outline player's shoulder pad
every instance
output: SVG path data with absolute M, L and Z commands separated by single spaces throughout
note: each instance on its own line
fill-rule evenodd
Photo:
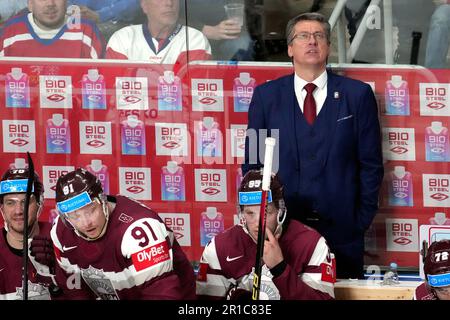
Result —
M 168 232 L 164 223 L 156 219 L 149 217 L 141 218 L 131 223 L 125 231 L 122 238 L 121 245 L 121 252 L 124 257 L 129 258 L 134 254 L 144 249 L 162 244 L 166 245 L 168 234 Z

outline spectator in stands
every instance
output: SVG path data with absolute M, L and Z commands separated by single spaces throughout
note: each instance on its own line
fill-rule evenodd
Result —
M 444 68 L 448 67 L 447 60 L 447 55 L 449 50 L 450 36 L 450 0 L 434 0 L 438 5 L 431 18 L 427 43 L 425 58 L 425 66 L 428 68 Z
M 107 42 L 112 34 L 116 31 L 128 25 L 139 23 L 136 20 L 140 12 L 139 0 L 69 0 L 70 4 L 79 6 L 81 15 L 84 18 L 92 20 L 96 23 L 106 40 Z
M 0 2 L 0 22 L 2 23 L 9 19 L 9 18 L 14 16 L 27 8 L 27 1 L 29 0 L 16 0 L 14 1 L 4 1 Z
M 113 34 L 108 43 L 106 57 L 110 59 L 123 59 L 147 61 L 159 64 L 174 64 L 176 69 L 190 61 L 195 60 L 206 60 L 211 58 L 211 50 L 210 45 L 206 37 L 199 30 L 184 26 L 179 23 L 179 0 L 141 0 L 141 7 L 147 18 L 143 24 L 130 26 L 121 29 Z
M 224 6 L 230 1 L 223 0 L 216 1 L 198 0 L 190 0 L 188 4 L 187 13 L 187 23 L 197 29 L 202 31 L 203 33 L 210 41 L 212 49 L 213 58 L 219 60 L 232 60 L 236 61 L 245 60 L 250 61 L 254 60 L 254 42 L 251 38 L 247 26 L 247 22 L 245 18 L 242 26 L 234 20 L 227 18 Z
M 104 50 L 104 40 L 95 24 L 91 21 L 80 19 L 74 19 L 70 18 L 66 15 L 67 5 L 67 0 L 61 0 L 45 1 L 37 0 L 28 0 L 28 8 L 30 12 L 18 16 L 8 21 L 4 26 L 0 33 L 0 56 L 33 57 L 54 57 L 77 58 L 102 58 Z
M 424 272 L 426 281 L 416 288 L 413 300 L 450 300 L 450 240 L 446 239 L 432 243 L 425 254 L 424 263 Z

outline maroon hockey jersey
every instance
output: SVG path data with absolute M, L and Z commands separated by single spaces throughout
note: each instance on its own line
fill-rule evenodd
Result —
M 15 249 L 9 246 L 6 239 L 6 230 L 3 228 L 0 237 L 0 300 L 22 300 L 23 296 L 22 285 L 22 271 L 23 263 L 22 250 Z M 48 268 L 36 262 L 30 254 L 28 269 L 28 300 L 46 300 L 50 299 L 50 294 L 47 286 L 52 283 Z M 40 231 L 39 235 L 50 237 L 50 233 L 51 225 L 46 222 L 39 222 Z
M 192 266 L 171 232 L 155 212 L 138 202 L 126 197 L 118 195 L 116 199 L 116 206 L 110 214 L 108 225 L 105 234 L 100 238 L 94 241 L 87 241 L 79 237 L 69 225 L 64 223 L 59 216 L 56 220 L 51 233 L 58 262 L 61 269 L 57 270 L 57 281 L 65 290 L 65 294 L 74 299 L 87 299 L 95 297 L 106 300 L 129 299 L 195 299 L 195 277 Z
M 334 299 L 334 282 L 335 278 L 329 249 L 323 237 L 314 230 L 294 220 L 289 222 L 290 223 L 278 241 L 285 261 L 287 265 L 283 273 L 275 278 L 264 264 L 261 278 L 260 295 L 260 300 L 297 299 Z M 256 244 L 241 225 L 236 225 L 214 237 L 204 250 L 200 263 L 200 268 L 196 284 L 196 291 L 199 298 L 216 299 L 223 299 L 231 285 L 236 287 L 251 291 L 253 280 L 253 272 L 256 255 Z
M 427 283 L 423 283 L 417 287 L 414 294 L 413 300 L 438 300 L 437 296 L 433 293 Z

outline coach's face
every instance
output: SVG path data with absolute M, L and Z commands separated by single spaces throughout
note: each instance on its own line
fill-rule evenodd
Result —
M 295 26 L 293 32 L 293 40 L 288 46 L 288 54 L 293 60 L 295 67 L 304 68 L 308 68 L 312 67 L 321 69 L 325 68 L 330 49 L 330 45 L 326 36 L 325 30 L 321 23 L 317 21 L 299 21 Z
M 67 7 L 67 0 L 28 0 L 28 9 L 32 12 L 35 23 L 40 27 L 44 29 L 56 29 L 60 27 L 64 24 L 65 20 L 65 16 Z

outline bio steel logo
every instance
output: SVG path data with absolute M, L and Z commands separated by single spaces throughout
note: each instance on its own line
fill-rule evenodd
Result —
M 406 245 L 412 242 L 408 237 L 412 237 L 412 235 L 413 227 L 411 223 L 393 223 L 392 226 L 392 232 L 395 238 L 393 241 L 398 244 L 401 245 Z
M 31 120 L 2 120 L 3 128 L 3 152 L 15 152 L 19 153 L 28 152 L 36 152 L 35 131 L 35 122 Z
M 439 116 L 450 116 L 450 83 L 419 83 L 420 91 L 420 115 Z
M 182 139 L 181 129 L 179 128 L 175 128 L 161 127 L 161 139 L 166 141 L 168 141 L 163 144 L 163 147 L 170 149 L 175 149 L 181 147 L 180 143 L 179 143 Z
M 446 106 L 445 101 L 445 97 L 447 96 L 447 92 L 446 88 L 440 87 L 442 88 L 435 88 L 427 87 L 429 88 L 425 88 L 425 93 L 427 97 L 430 101 L 427 105 L 430 109 L 436 110 L 440 110 Z
M 93 154 L 112 154 L 111 135 L 111 122 L 98 122 L 80 121 L 80 153 Z
M 193 111 L 224 111 L 223 102 L 223 79 L 192 79 L 192 91 L 193 107 Z
M 418 223 L 417 219 L 386 219 L 387 245 L 387 251 L 398 251 L 413 252 L 418 250 Z
M 116 77 L 116 84 L 117 108 L 120 110 L 148 110 L 148 82 L 147 78 L 141 77 Z
M 385 159 L 394 160 L 404 160 L 415 161 L 415 133 L 414 128 L 383 128 L 383 151 Z
M 201 173 L 200 175 L 200 179 L 202 188 L 202 192 L 208 195 L 215 195 L 219 193 L 220 193 L 220 185 L 221 179 L 220 174 L 215 173 L 209 174 L 211 173 Z
M 232 157 L 244 157 L 245 146 L 246 130 L 247 126 L 245 125 L 237 125 L 231 124 L 230 129 L 231 127 L 231 153 Z
M 56 183 L 59 177 L 75 169 L 73 166 L 43 166 L 44 188 L 44 197 L 47 198 L 51 198 L 51 199 L 55 198 Z
M 216 170 L 204 169 L 195 169 L 196 189 L 196 201 L 227 201 L 227 197 L 226 176 L 225 170 L 221 169 Z
M 151 195 L 150 168 L 124 168 L 119 168 L 120 184 L 120 189 L 123 194 L 135 199 L 142 200 L 151 200 Z
M 155 245 L 154 245 L 135 253 L 131 255 L 132 260 L 135 267 L 136 271 L 140 271 L 148 268 L 157 264 L 170 260 L 170 254 L 169 247 L 167 241 L 164 241 Z
M 449 183 L 449 179 L 441 179 L 433 178 L 429 180 L 429 190 L 433 192 L 434 192 L 430 197 L 437 201 L 443 201 L 449 198 L 448 194 L 449 192 L 449 188 L 450 184 Z
M 435 175 L 427 174 L 423 174 L 424 200 L 424 206 L 431 207 L 450 207 L 450 175 L 446 175 L 434 174 Z
M 177 240 L 181 246 L 191 246 L 190 229 L 190 215 L 185 213 L 160 213 L 159 215 L 163 221 L 166 226 L 172 230 Z
M 156 133 L 156 147 L 157 155 L 168 155 L 187 156 L 187 128 L 186 124 L 182 123 L 155 123 Z
M 42 108 L 72 108 L 72 80 L 70 76 L 48 76 L 44 75 L 40 77 L 40 100 Z

